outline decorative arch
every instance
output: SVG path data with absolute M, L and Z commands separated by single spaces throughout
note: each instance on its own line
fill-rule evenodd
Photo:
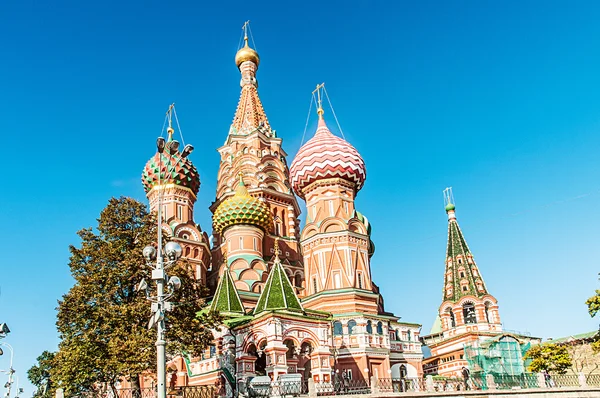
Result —
M 333 218 L 326 218 L 321 224 L 320 229 L 319 227 L 319 232 L 323 233 L 332 232 L 342 231 L 346 229 L 346 227 L 339 219 Z
M 301 235 L 301 240 L 307 239 L 308 238 L 319 233 L 319 232 L 315 225 L 313 224 L 308 224 L 310 225 L 306 225 Z
M 352 232 L 358 233 L 361 234 L 366 235 L 367 233 L 365 226 L 357 219 L 353 219 L 349 220 L 348 225 L 348 229 Z

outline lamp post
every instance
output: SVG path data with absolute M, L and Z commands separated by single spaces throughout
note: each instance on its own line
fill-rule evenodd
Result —
M 168 300 L 181 285 L 181 281 L 179 277 L 175 276 L 168 277 L 165 270 L 168 266 L 172 265 L 181 257 L 182 249 L 180 245 L 176 242 L 170 241 L 162 248 L 162 232 L 159 224 L 158 241 L 158 250 L 153 246 L 147 246 L 143 249 L 143 253 L 148 265 L 154 265 L 152 272 L 152 280 L 156 281 L 157 291 L 156 296 L 150 296 L 149 289 L 147 284 L 144 279 L 140 283 L 137 290 L 145 290 L 147 297 L 151 302 L 152 315 L 148 324 L 149 329 L 156 327 L 157 333 L 157 339 L 155 344 L 157 348 L 157 398 L 166 398 L 166 342 L 164 336 L 166 329 L 164 320 L 165 312 L 170 311 L 173 306 Z M 158 206 L 159 219 L 160 221 L 161 210 L 161 206 Z M 165 287 L 168 289 L 165 293 Z
M 13 382 L 13 376 L 15 372 L 13 368 L 13 349 L 11 345 L 7 343 L 0 343 L 0 346 L 3 346 L 8 347 L 11 353 L 10 356 L 10 362 L 9 369 L 7 370 L 0 370 L 0 372 L 7 373 L 8 375 L 8 380 L 4 387 L 6 388 L 5 398 L 10 398 L 11 393 L 11 389 Z M 3 352 L 0 348 L 0 355 L 3 355 Z
M 182 248 L 177 242 L 169 241 L 163 248 L 162 229 L 162 198 L 164 190 L 160 190 L 157 199 L 157 246 L 147 246 L 142 250 L 147 266 L 154 267 L 151 275 L 156 284 L 156 296 L 151 296 L 148 285 L 144 279 L 137 286 L 138 291 L 145 290 L 147 298 L 151 301 L 151 307 L 152 315 L 148 324 L 148 329 L 156 327 L 157 333 L 156 345 L 157 349 L 157 398 L 166 398 L 166 343 L 164 335 L 166 330 L 164 320 L 166 312 L 171 310 L 173 306 L 168 300 L 181 285 L 180 277 L 174 276 L 168 277 L 165 271 L 170 266 L 176 263 L 182 255 Z M 185 145 L 183 151 L 179 153 L 179 142 L 171 139 L 174 131 L 171 125 L 173 112 L 177 119 L 173 103 L 165 114 L 169 124 L 167 131 L 170 140 L 166 143 L 163 137 L 158 138 L 156 142 L 160 165 L 159 169 L 162 170 L 162 154 L 166 151 L 167 155 L 175 159 L 168 168 L 166 175 L 170 175 L 175 168 L 176 164 L 190 155 L 195 148 L 189 144 Z M 160 171 L 158 185 L 162 184 Z

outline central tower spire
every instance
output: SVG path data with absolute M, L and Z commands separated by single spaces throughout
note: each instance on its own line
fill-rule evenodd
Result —
M 289 173 L 281 138 L 277 137 L 267 118 L 257 90 L 256 73 L 260 60 L 258 53 L 249 44 L 250 27 L 247 21 L 243 26 L 244 42 L 234 58 L 241 75 L 241 93 L 235 116 L 224 145 L 218 149 L 221 159 L 218 176 L 216 198 L 210 208 L 218 222 L 214 225 L 213 244 L 213 264 L 217 264 L 216 268 L 221 267 L 220 259 L 224 250 L 228 251 L 231 270 L 235 272 L 234 281 L 245 303 L 256 302 L 258 296 L 250 293 L 261 293 L 266 281 L 267 271 L 274 265 L 274 239 L 278 237 L 281 250 L 281 264 L 299 292 L 304 278 L 302 260 L 299 254 L 297 225 L 300 209 L 287 177 Z M 239 203 L 242 199 L 238 198 L 232 201 L 243 188 L 243 202 L 253 202 L 252 210 L 260 209 L 260 214 L 235 213 L 241 220 L 220 216 L 223 214 L 221 204 Z M 241 231 L 249 228 L 247 224 L 257 223 L 247 217 L 260 216 L 260 233 L 243 235 Z M 226 229 L 234 220 L 236 225 Z
M 235 62 L 241 73 L 241 79 L 240 84 L 242 89 L 237 109 L 229 133 L 231 135 L 248 135 L 258 131 L 268 136 L 274 136 L 274 131 L 272 131 L 264 110 L 263 106 L 258 95 L 256 73 L 260 62 L 260 58 L 257 52 L 249 46 L 248 39 L 249 20 L 243 25 L 244 33 L 244 44 L 242 48 L 237 51 L 235 58 Z

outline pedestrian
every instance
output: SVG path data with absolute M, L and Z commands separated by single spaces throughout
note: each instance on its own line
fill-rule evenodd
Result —
M 470 390 L 470 371 L 468 368 L 464 367 L 462 367 L 462 370 L 461 370 L 464 381 L 465 387 L 466 390 Z

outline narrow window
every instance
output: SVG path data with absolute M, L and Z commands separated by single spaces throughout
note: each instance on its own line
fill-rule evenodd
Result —
M 342 335 L 343 333 L 342 325 L 340 321 L 335 321 L 333 324 L 333 334 L 336 335 Z
M 411 338 L 411 331 L 409 330 L 408 329 L 407 334 L 408 341 L 409 341 L 413 340 Z
M 334 205 L 332 200 L 330 200 L 329 203 L 329 208 L 330 216 L 334 216 Z
M 373 332 L 372 326 L 372 322 L 369 320 L 366 325 L 366 332 L 370 334 L 374 333 Z
M 344 209 L 346 214 L 349 214 L 348 206 L 348 202 L 344 201 Z
M 259 250 L 257 248 L 257 238 L 253 238 L 253 247 L 254 251 L 255 251 Z
M 381 321 L 380 320 L 377 324 L 376 328 L 377 330 L 377 334 L 382 335 L 383 335 L 383 325 Z
M 340 274 L 341 273 L 337 272 L 335 273 L 334 274 L 334 285 L 335 289 L 337 289 L 341 288 L 341 279 Z
M 281 226 L 280 222 L 276 222 L 276 235 L 281 236 Z
M 463 278 L 465 277 L 465 273 L 461 271 L 460 273 L 460 277 Z
M 177 205 L 177 218 L 180 220 L 182 220 L 182 210 L 183 210 L 181 205 Z
M 317 280 L 314 276 L 313 281 L 313 293 L 316 293 L 317 291 Z
M 363 284 L 362 273 L 357 273 L 358 284 L 358 288 L 361 289 L 363 289 Z
M 352 319 L 353 320 L 348 321 L 347 328 L 348 326 L 348 334 L 351 335 L 356 333 L 356 329 L 355 331 L 356 325 L 356 321 Z
M 162 214 L 163 221 L 166 221 L 167 219 L 167 205 L 163 205 Z
M 239 249 L 242 250 L 243 248 L 243 237 L 239 237 Z
M 348 380 L 352 380 L 352 371 L 351 369 L 347 369 L 347 373 L 346 371 L 348 378 Z
M 228 252 L 232 251 L 231 250 L 231 241 L 229 238 L 227 241 Z

